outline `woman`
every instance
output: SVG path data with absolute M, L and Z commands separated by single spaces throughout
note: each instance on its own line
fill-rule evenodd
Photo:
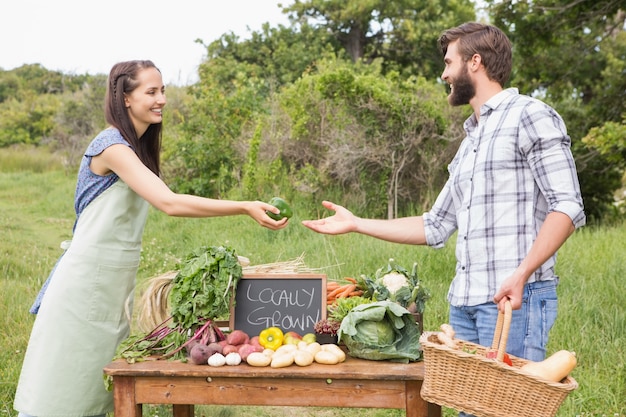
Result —
M 116 64 L 110 72 L 105 101 L 106 121 L 110 126 L 99 134 L 88 147 L 80 166 L 75 198 L 76 219 L 72 241 L 52 272 L 44 296 L 38 299 L 33 309 L 38 313 L 32 331 L 17 389 L 14 405 L 20 416 L 101 416 L 113 410 L 112 394 L 104 389 L 101 369 L 113 358 L 117 345 L 129 335 L 128 311 L 131 307 L 136 274 L 140 260 L 141 238 L 150 204 L 170 216 L 193 217 L 209 217 L 247 214 L 262 226 L 275 230 L 286 226 L 287 218 L 276 222 L 266 214 L 266 210 L 277 213 L 278 209 L 264 202 L 218 200 L 173 193 L 159 177 L 162 113 L 166 100 L 161 73 L 151 61 L 130 61 Z

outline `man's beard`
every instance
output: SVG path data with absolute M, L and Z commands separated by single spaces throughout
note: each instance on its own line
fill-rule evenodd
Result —
M 453 80 L 452 89 L 451 93 L 448 98 L 450 105 L 455 106 L 459 106 L 469 104 L 470 100 L 475 96 L 476 92 L 475 87 L 470 79 L 468 71 L 466 67 L 464 67 L 464 70 L 460 72 L 459 76 Z

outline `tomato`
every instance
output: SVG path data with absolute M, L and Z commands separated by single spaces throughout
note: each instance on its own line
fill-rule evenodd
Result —
M 283 218 L 291 218 L 293 214 L 293 210 L 285 200 L 279 197 L 273 197 L 269 202 L 270 205 L 272 205 L 280 210 L 279 215 L 269 211 L 266 211 L 267 215 L 271 218 L 275 220 L 280 220 Z
M 505 353 L 503 358 L 503 362 L 510 366 L 513 366 L 512 360 L 511 360 L 510 356 L 506 353 Z

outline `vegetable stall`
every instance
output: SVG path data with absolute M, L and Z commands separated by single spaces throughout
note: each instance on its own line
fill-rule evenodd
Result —
M 454 338 L 454 330 L 447 324 L 442 325 L 439 332 L 424 334 L 421 320 L 431 293 L 418 278 L 416 262 L 410 270 L 391 259 L 372 274 L 323 281 L 325 288 L 325 316 L 316 322 L 311 333 L 303 334 L 286 330 L 275 324 L 270 324 L 257 334 L 249 334 L 240 329 L 222 327 L 232 313 L 238 288 L 245 271 L 277 273 L 274 266 L 263 265 L 251 266 L 246 258 L 238 256 L 233 248 L 222 246 L 203 246 L 184 257 L 174 271 L 152 279 L 141 300 L 139 320 L 141 331 L 132 335 L 120 344 L 113 363 L 174 362 L 181 364 L 205 365 L 209 368 L 237 367 L 243 365 L 251 377 L 262 375 L 251 371 L 256 368 L 281 369 L 315 368 L 315 372 L 305 377 L 324 375 L 316 366 L 342 366 L 349 359 L 350 366 L 358 366 L 360 375 L 353 375 L 354 381 L 363 379 L 368 367 L 354 362 L 411 364 L 425 361 L 425 342 L 432 351 L 430 337 L 435 337 L 440 345 L 456 354 L 473 356 L 479 361 L 485 361 L 541 380 L 558 373 L 549 369 L 554 363 L 563 365 L 558 377 L 553 377 L 552 384 L 568 384 L 567 391 L 578 386 L 568 375 L 576 362 L 563 353 L 538 364 L 521 364 L 504 353 L 504 348 L 497 356 L 493 350 L 467 349 L 467 345 Z M 408 383 L 409 374 L 420 384 L 429 374 L 427 364 L 411 375 L 405 368 L 399 369 L 401 384 Z M 138 378 L 132 369 L 117 366 L 109 367 L 105 382 L 110 389 L 117 371 Z M 414 415 L 440 415 L 440 409 L 428 406 Z M 434 396 L 426 397 L 422 388 L 421 401 L 451 406 Z M 405 395 L 416 390 L 416 385 L 407 385 L 401 391 Z M 300 258 L 291 271 L 296 273 L 303 270 Z M 278 263 L 278 270 L 294 265 Z M 292 404 L 281 397 L 280 404 Z M 181 375 L 187 374 L 182 368 L 176 368 Z M 342 371 L 331 375 L 346 377 Z M 227 372 L 226 377 L 243 374 Z M 253 386 L 257 387 L 262 381 L 255 381 Z M 409 410 L 408 401 L 402 408 Z
M 317 333 L 301 334 L 285 331 L 276 325 L 269 326 L 258 334 L 248 334 L 239 329 L 225 329 L 219 325 L 230 314 L 238 285 L 243 277 L 246 258 L 239 257 L 233 248 L 222 246 L 202 246 L 185 256 L 173 272 L 153 279 L 141 299 L 139 321 L 144 331 L 132 335 L 119 346 L 115 359 L 122 358 L 130 363 L 149 359 L 189 361 L 195 364 L 224 365 L 229 354 L 233 363 L 247 362 L 250 355 L 254 366 L 265 363 L 269 366 L 310 364 L 314 361 L 328 364 L 345 360 L 342 354 L 372 360 L 415 361 L 421 358 L 419 343 L 421 328 L 415 317 L 423 313 L 429 293 L 417 277 L 417 264 L 410 272 L 390 259 L 388 264 L 371 275 L 328 281 L 326 288 L 326 300 L 327 316 L 314 324 Z M 337 337 L 325 344 L 324 332 Z M 286 358 L 270 360 L 273 355 L 287 353 Z M 337 349 L 339 344 L 345 345 L 345 350 Z M 261 358 L 259 353 L 270 358 Z

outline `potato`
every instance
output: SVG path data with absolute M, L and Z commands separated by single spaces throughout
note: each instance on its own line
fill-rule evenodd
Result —
M 288 344 L 284 345 L 282 345 L 277 348 L 275 352 L 278 353 L 287 353 L 291 352 L 292 353 L 298 349 L 296 345 Z
M 315 362 L 322 364 L 335 364 L 339 363 L 339 358 L 332 352 L 325 350 L 321 350 L 315 354 L 314 358 Z
M 257 367 L 262 367 L 269 366 L 271 362 L 271 356 L 266 355 L 260 352 L 252 352 L 247 356 L 246 361 L 249 365 Z
M 317 342 L 312 342 L 305 347 L 304 350 L 311 352 L 310 353 L 314 355 L 321 350 L 321 345 Z
M 296 365 L 301 366 L 308 366 L 312 364 L 314 360 L 314 356 L 312 353 L 305 350 L 300 349 L 294 352 L 294 361 Z
M 239 347 L 234 345 L 228 344 L 227 344 L 223 346 L 222 353 L 223 355 L 227 355 L 229 353 L 234 352 L 238 352 Z
M 258 335 L 256 336 L 251 337 L 248 343 L 254 346 L 258 346 L 262 348 L 263 348 L 261 344 L 260 343 L 260 339 Z
M 292 352 L 276 353 L 271 358 L 270 366 L 273 368 L 280 368 L 289 366 L 294 363 L 294 351 L 290 351 Z
M 340 347 L 335 344 L 329 343 L 331 344 L 325 344 L 321 345 L 321 350 L 329 352 L 337 356 L 338 362 L 344 362 L 346 358 L 346 354 L 345 353 Z
M 232 332 L 228 334 L 226 338 L 227 344 L 237 346 L 244 344 L 249 342 L 250 339 L 248 334 L 241 330 L 233 330 Z
M 246 343 L 247 344 L 240 345 L 238 351 L 239 354 L 244 361 L 245 361 L 248 355 L 253 352 L 261 352 L 264 350 L 263 349 L 260 345 L 258 346 Z

